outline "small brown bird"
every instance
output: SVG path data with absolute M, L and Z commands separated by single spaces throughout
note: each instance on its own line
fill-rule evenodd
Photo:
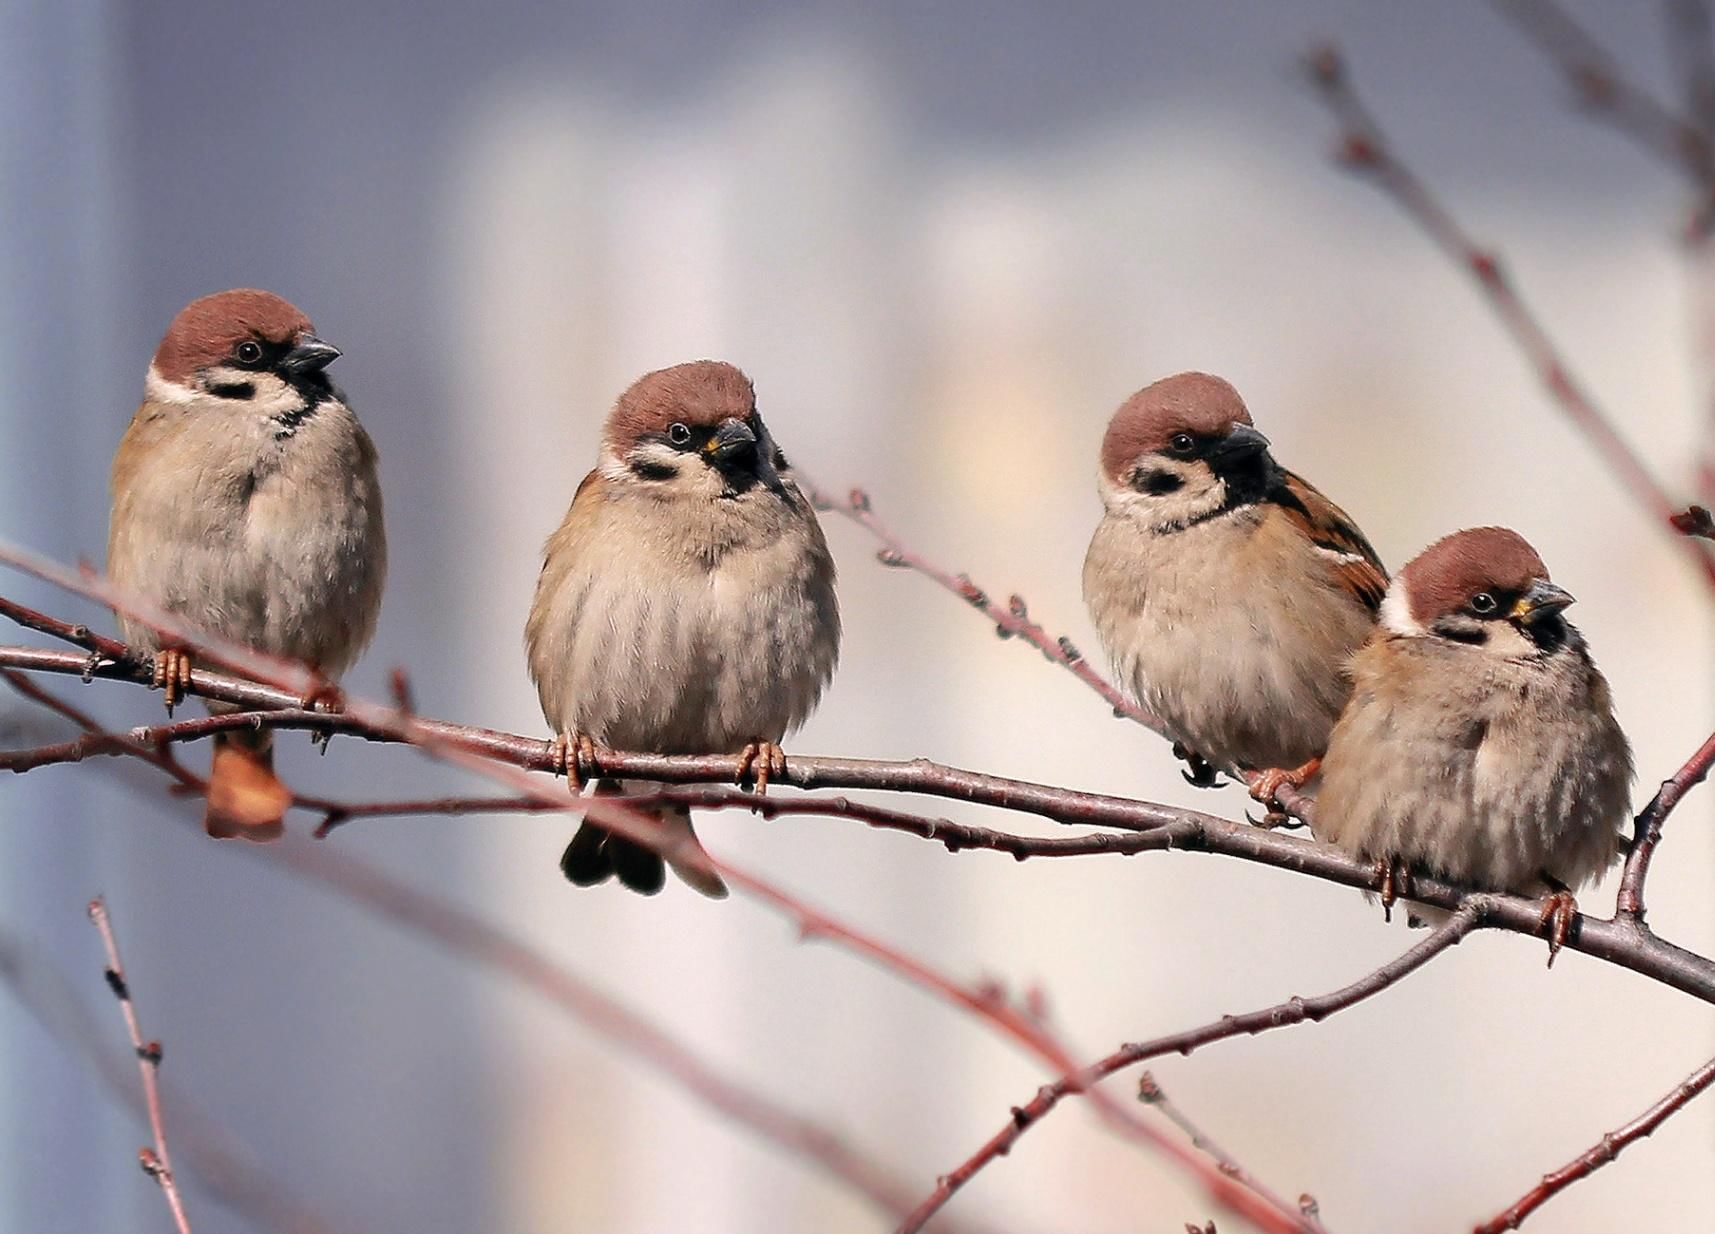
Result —
M 1312 774 L 1349 692 L 1343 661 L 1368 637 L 1387 585 L 1386 572 L 1372 547 L 1350 518 L 1306 481 L 1277 465 L 1237 391 L 1220 377 L 1189 371 L 1158 381 L 1126 400 L 1108 425 L 1100 456 L 1099 487 L 1106 511 L 1088 549 L 1082 578 L 1086 605 L 1118 674 L 1146 710 L 1163 722 L 1192 766 L 1192 783 L 1213 784 L 1212 765 L 1270 771 L 1252 792 L 1266 802 L 1285 783 L 1300 785 Z
M 1485 890 L 1531 895 L 1552 892 L 1543 918 L 1554 918 L 1554 946 L 1563 941 L 1576 905 L 1569 892 L 1602 874 L 1616 859 L 1633 775 L 1630 747 L 1615 718 L 1608 684 L 1592 661 L 1581 633 L 1561 616 L 1573 598 L 1554 583 L 1535 549 L 1510 529 L 1486 527 L 1457 532 L 1431 545 L 1402 570 L 1387 594 L 1376 635 L 1351 661 L 1355 693 L 1331 736 L 1315 810 L 1315 834 L 1361 859 L 1385 863 L 1385 902 L 1395 865 Z
M 564 520 L 549 540 L 526 630 L 528 665 L 565 767 L 575 778 L 578 756 L 593 744 L 671 754 L 739 751 L 738 778 L 755 768 L 759 790 L 785 767 L 777 742 L 808 717 L 835 669 L 840 633 L 833 563 L 813 508 L 793 481 L 786 460 L 758 414 L 751 381 L 731 364 L 703 360 L 645 374 L 621 396 L 605 423 L 599 465 L 581 483 Z M 594 885 L 615 874 L 624 885 L 649 895 L 664 883 L 663 856 L 586 820 L 563 854 L 561 869 L 577 885 Z M 708 896 L 724 896 L 727 889 L 692 832 L 688 809 L 657 811 L 669 842 L 666 859 L 683 880 Z M 648 790 L 651 784 L 603 782 L 595 791 Z
M 196 299 L 175 316 L 147 371 L 145 396 L 114 458 L 107 572 L 115 583 L 201 629 L 273 655 L 300 660 L 331 681 L 353 662 L 373 634 L 384 581 L 386 554 L 375 447 L 323 370 L 341 351 L 317 337 L 308 318 L 286 300 L 265 291 L 238 288 Z M 205 826 L 213 837 L 278 838 L 291 793 L 273 774 L 271 734 L 233 731 L 216 736 Z M 155 676 L 172 708 L 188 681 L 192 661 L 184 649 L 162 644 L 155 630 L 120 613 L 121 626 L 132 645 L 156 651 Z M 237 709 L 210 703 L 214 713 Z

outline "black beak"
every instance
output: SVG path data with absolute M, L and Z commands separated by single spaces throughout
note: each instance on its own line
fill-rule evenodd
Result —
M 1518 599 L 1508 616 L 1513 620 L 1531 624 L 1560 612 L 1574 602 L 1574 597 L 1563 589 L 1546 580 L 1535 580 Z
M 342 354 L 340 349 L 310 334 L 299 336 L 296 345 L 279 361 L 279 367 L 292 377 L 319 372 Z
M 1237 424 L 1229 431 L 1228 435 L 1211 449 L 1208 456 L 1212 460 L 1224 461 L 1248 459 L 1266 451 L 1270 445 L 1269 439 L 1249 424 Z
M 741 420 L 730 418 L 720 424 L 703 449 L 704 454 L 718 464 L 740 463 L 754 457 L 757 446 L 757 437 L 750 427 Z

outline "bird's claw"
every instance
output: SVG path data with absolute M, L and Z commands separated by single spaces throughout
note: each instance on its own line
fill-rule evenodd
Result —
M 1391 909 L 1400 897 L 1410 897 L 1412 890 L 1412 876 L 1409 868 L 1400 858 L 1386 857 L 1377 860 L 1375 864 L 1375 878 L 1380 899 L 1384 912 L 1384 920 L 1391 923 Z
M 771 741 L 754 741 L 747 744 L 738 756 L 735 782 L 742 785 L 748 780 L 753 780 L 754 790 L 758 795 L 765 795 L 771 780 L 783 777 L 786 771 L 786 756 L 779 745 Z
M 553 774 L 565 776 L 574 793 L 580 793 L 586 781 L 586 771 L 593 772 L 596 767 L 595 747 L 592 739 L 586 734 L 563 732 L 556 735 L 550 745 L 550 764 Z
M 1575 924 L 1579 912 L 1577 902 L 1571 891 L 1562 887 L 1545 895 L 1539 921 L 1539 929 L 1547 931 L 1549 946 L 1548 967 L 1552 967 L 1555 959 L 1569 937 Z
M 192 657 L 187 653 L 177 649 L 163 648 L 155 653 L 153 665 L 152 686 L 161 690 L 167 712 L 170 717 L 177 703 L 182 701 L 189 688 L 192 669 Z
M 1175 742 L 1173 746 L 1174 756 L 1187 763 L 1189 768 L 1182 770 L 1182 774 L 1187 782 L 1198 788 L 1211 789 L 1220 787 L 1222 783 L 1218 777 L 1217 769 L 1195 752 L 1189 749 L 1181 743 Z

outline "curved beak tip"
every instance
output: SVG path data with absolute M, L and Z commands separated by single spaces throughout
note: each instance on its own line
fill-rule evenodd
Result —
M 1232 428 L 1219 446 L 1219 453 L 1231 456 L 1246 456 L 1260 453 L 1268 449 L 1271 443 L 1265 435 L 1251 425 L 1239 424 Z
M 1574 597 L 1564 589 L 1546 580 L 1537 580 L 1518 598 L 1509 615 L 1514 619 L 1529 623 L 1559 612 L 1574 603 Z
M 341 349 L 313 335 L 306 334 L 299 337 L 295 345 L 281 361 L 282 366 L 295 373 L 315 372 L 324 368 L 342 354 Z
M 755 450 L 758 438 L 748 425 L 738 419 L 728 419 L 719 426 L 704 447 L 705 453 L 717 460 L 724 461 L 738 457 Z

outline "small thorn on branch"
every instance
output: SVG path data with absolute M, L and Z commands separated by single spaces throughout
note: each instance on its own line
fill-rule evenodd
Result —
M 903 554 L 893 547 L 884 547 L 877 550 L 875 555 L 878 562 L 883 565 L 892 568 L 905 568 L 910 565 Z
M 871 500 L 867 491 L 859 487 L 855 487 L 850 490 L 848 498 L 849 507 L 855 514 L 868 514 L 871 509 Z

